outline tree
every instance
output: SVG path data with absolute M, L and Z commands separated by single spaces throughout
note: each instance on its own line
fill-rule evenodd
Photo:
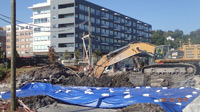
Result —
M 80 58 L 81 54 L 81 53 L 78 48 L 75 52 L 75 57 L 76 63 L 77 65 Z
M 99 49 L 95 49 L 94 53 L 93 54 L 93 58 L 94 64 L 96 64 L 98 60 L 98 57 L 101 56 L 101 51 Z
M 50 49 L 49 50 L 48 54 L 50 63 L 53 64 L 55 63 L 56 57 L 55 50 L 53 46 L 52 46 L 48 48 Z
M 68 50 L 65 50 L 64 54 L 63 52 L 63 59 L 67 59 L 72 58 L 70 54 L 69 55 Z

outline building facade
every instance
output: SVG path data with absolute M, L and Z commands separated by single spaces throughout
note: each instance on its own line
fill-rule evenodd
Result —
M 17 53 L 18 53 L 20 57 L 28 57 L 33 56 L 33 30 L 32 26 L 31 26 L 28 24 L 18 24 L 16 27 L 16 47 Z M 6 55 L 7 57 L 11 57 L 11 26 L 9 25 L 5 27 L 6 29 Z
M 34 55 L 43 55 L 47 54 L 48 50 L 48 46 L 52 45 L 51 44 L 50 38 L 51 34 L 50 29 L 50 0 L 49 0 L 45 3 L 42 3 L 36 4 L 31 7 L 28 8 L 33 10 L 33 25 L 34 23 L 33 30 L 34 28 L 33 37 L 33 49 Z
M 81 52 L 83 48 L 83 43 L 82 39 L 83 33 L 88 34 L 88 7 L 90 7 L 90 12 L 91 16 L 90 20 L 91 22 L 92 44 L 92 50 L 97 49 L 101 50 L 103 53 L 107 53 L 128 44 L 128 43 L 141 41 L 143 42 L 147 42 L 151 43 L 152 33 L 152 26 L 149 24 L 114 11 L 98 5 L 89 2 L 84 0 L 48 0 L 48 6 L 42 6 L 42 4 L 37 4 L 32 6 L 31 9 L 33 9 L 33 19 L 34 23 L 39 19 L 45 18 L 50 18 L 50 23 L 46 26 L 49 26 L 48 32 L 49 36 L 49 40 L 47 41 L 49 45 L 54 47 L 56 52 L 62 54 L 66 50 L 73 54 L 75 50 L 79 49 Z M 41 17 L 36 18 L 34 12 L 44 8 L 48 8 L 48 13 L 45 17 L 39 16 Z M 37 34 L 41 34 L 44 32 L 37 29 L 40 27 L 34 27 L 34 41 Z M 35 41 L 33 42 L 34 48 L 34 52 L 38 52 L 37 46 Z M 86 46 L 88 45 L 88 41 L 86 39 Z M 39 41 L 40 45 L 44 45 L 44 42 L 40 43 Z M 43 51 L 45 50 L 41 50 L 41 52 Z M 40 24 L 43 25 L 45 24 Z
M 6 52 L 6 31 L 2 28 L 0 26 L 0 48 L 4 51 L 2 52 Z

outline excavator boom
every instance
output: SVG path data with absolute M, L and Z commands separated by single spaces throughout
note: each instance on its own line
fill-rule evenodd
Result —
M 110 52 L 109 55 L 105 55 L 98 61 L 96 67 L 95 65 L 94 71 L 93 73 L 96 78 L 99 78 L 107 66 L 109 66 L 121 61 L 135 55 L 142 53 L 146 53 L 150 55 L 153 55 L 155 50 L 155 46 L 151 44 L 147 43 L 133 43 L 135 44 L 131 44 L 128 46 L 124 48 L 126 49 L 122 50 L 122 51 L 111 58 L 109 59 Z

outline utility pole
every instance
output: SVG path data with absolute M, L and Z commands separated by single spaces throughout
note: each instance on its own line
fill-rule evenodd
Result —
M 91 59 L 92 55 L 91 52 L 92 54 L 91 41 L 91 24 L 90 17 L 91 19 L 90 14 L 90 7 L 88 7 L 88 22 L 89 28 L 88 26 L 89 39 L 89 68 L 90 70 L 92 66 L 91 62 L 92 63 Z
M 16 111 L 16 102 L 17 104 L 16 99 L 16 0 L 11 0 L 11 111 L 13 111 L 11 112 Z

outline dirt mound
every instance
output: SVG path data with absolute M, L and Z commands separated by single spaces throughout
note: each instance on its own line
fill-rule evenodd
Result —
M 122 109 L 116 112 L 148 112 L 146 111 L 151 112 L 165 112 L 162 107 L 159 106 L 159 105 L 148 103 L 144 103 L 140 104 L 134 104 Z
M 50 105 L 56 102 L 58 102 L 52 98 L 48 96 L 30 96 L 32 97 L 20 98 L 24 104 L 26 104 L 29 108 L 33 110 L 37 110 L 39 108 L 44 107 L 48 105 Z
M 81 86 L 100 87 L 132 87 L 133 85 L 133 84 L 129 82 L 128 74 L 126 73 L 121 74 L 117 74 L 113 76 L 104 75 L 100 78 L 98 79 L 92 76 L 89 76 L 89 73 L 77 72 L 71 70 L 60 65 L 49 65 L 32 71 L 28 73 L 24 74 L 17 78 L 18 82 L 19 83 L 17 83 L 19 87 L 29 82 L 45 82 L 53 84 L 57 84 L 65 86 Z

